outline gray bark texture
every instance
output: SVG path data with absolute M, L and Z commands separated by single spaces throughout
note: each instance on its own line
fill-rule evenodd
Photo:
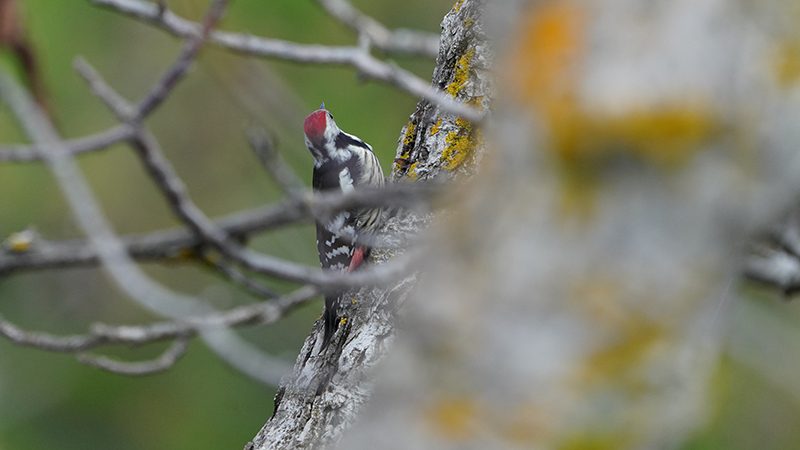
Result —
M 264 449 L 314 449 L 334 446 L 354 422 L 373 391 L 372 371 L 388 352 L 394 339 L 396 319 L 416 282 L 416 274 L 381 288 L 365 288 L 344 294 L 341 312 L 343 318 L 331 343 L 326 349 L 320 350 L 322 339 L 322 320 L 318 321 L 299 354 L 292 374 L 283 381 L 275 399 L 275 411 L 247 448 Z M 477 126 L 422 99 L 401 133 L 391 178 L 396 182 L 429 180 L 443 173 L 448 180 L 471 174 L 471 167 L 479 160 L 483 146 Z M 491 85 L 489 73 L 490 51 L 481 26 L 479 13 L 480 3 L 473 0 L 463 0 L 456 3 L 442 22 L 443 31 L 432 83 L 458 100 L 484 110 L 489 108 Z M 404 252 L 415 237 L 430 221 L 432 215 L 423 211 L 400 211 L 387 220 L 382 230 L 393 245 L 373 253 L 373 263 L 380 264 Z

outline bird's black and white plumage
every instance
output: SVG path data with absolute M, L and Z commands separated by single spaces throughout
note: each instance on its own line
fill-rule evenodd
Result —
M 330 112 L 325 109 L 323 104 L 320 109 L 308 116 L 304 123 L 305 142 L 315 159 L 313 174 L 313 188 L 316 192 L 331 191 L 349 192 L 357 186 L 384 186 L 384 177 L 380 165 L 370 146 L 357 137 L 341 131 L 335 122 Z M 381 214 L 380 208 L 340 212 L 328 223 L 316 222 L 318 253 L 323 270 L 351 271 L 357 269 L 368 255 L 369 248 L 358 243 L 358 236 L 364 232 L 371 230 L 376 226 Z M 323 349 L 327 346 L 338 325 L 338 308 L 339 294 L 327 294 L 325 300 Z

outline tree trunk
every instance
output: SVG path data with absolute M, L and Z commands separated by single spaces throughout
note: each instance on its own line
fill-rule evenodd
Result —
M 320 352 L 322 327 L 320 320 L 304 344 L 291 375 L 282 384 L 275 398 L 275 412 L 252 442 L 255 449 L 307 449 L 327 447 L 338 441 L 346 430 L 354 423 L 373 391 L 373 369 L 384 358 L 395 339 L 395 321 L 416 282 L 416 276 L 411 276 L 385 288 L 365 288 L 347 294 L 341 313 L 345 317 L 329 347 Z M 429 180 L 444 172 L 452 180 L 471 173 L 484 149 L 477 127 L 425 100 L 419 102 L 407 125 L 402 129 L 391 177 L 395 182 Z M 488 109 L 491 96 L 490 53 L 480 22 L 479 3 L 473 0 L 457 2 L 442 22 L 443 33 L 432 84 L 449 93 L 456 99 L 483 109 Z M 419 211 L 401 211 L 388 220 L 382 231 L 391 239 L 396 240 L 396 247 L 373 252 L 375 263 L 380 264 L 403 252 L 405 243 L 412 242 L 431 219 L 430 214 Z

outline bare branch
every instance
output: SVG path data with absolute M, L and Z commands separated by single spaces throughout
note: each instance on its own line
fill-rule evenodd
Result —
M 63 151 L 74 156 L 93 151 L 106 148 L 120 142 L 126 141 L 132 138 L 135 132 L 133 127 L 127 124 L 120 124 L 102 132 L 76 139 L 68 140 L 62 142 Z M 42 161 L 42 157 L 39 146 L 35 145 L 8 145 L 0 146 L 0 163 L 5 162 L 14 162 L 18 163 L 37 162 Z
M 158 373 L 165 371 L 172 367 L 188 350 L 189 340 L 185 338 L 179 338 L 160 356 L 156 359 L 150 361 L 136 362 L 124 362 L 101 356 L 97 356 L 86 354 L 79 354 L 76 358 L 80 363 L 94 367 L 111 373 L 134 376 L 140 376 Z
M 314 285 L 326 291 L 359 286 L 384 283 L 405 272 L 406 268 L 401 263 L 390 264 L 386 267 L 367 270 L 352 274 L 324 273 L 318 270 L 250 250 L 230 240 L 225 231 L 216 226 L 191 200 L 183 183 L 177 175 L 170 162 L 166 158 L 152 135 L 142 130 L 133 141 L 146 169 L 166 197 L 175 214 L 195 232 L 203 238 L 225 257 L 251 271 L 297 283 Z M 316 215 L 312 204 L 312 213 L 315 217 L 322 216 L 322 212 Z M 318 206 L 324 211 L 325 206 Z
M 134 116 L 134 110 L 128 101 L 121 96 L 112 88 L 106 83 L 100 75 L 84 58 L 79 56 L 74 59 L 73 64 L 74 69 L 81 75 L 88 84 L 92 93 L 98 98 L 103 101 L 121 122 L 125 123 L 130 121 Z
M 60 138 L 52 125 L 27 92 L 22 89 L 5 73 L 0 72 L 0 92 L 31 139 L 39 146 L 42 156 L 53 173 L 67 200 L 77 221 L 89 238 L 103 264 L 121 289 L 140 304 L 155 312 L 174 318 L 181 318 L 193 314 L 213 312 L 213 308 L 193 297 L 176 293 L 151 280 L 128 256 L 123 245 L 111 229 L 89 187 L 71 155 L 62 149 Z M 237 337 L 229 330 L 219 330 L 212 334 L 203 333 L 203 337 L 213 349 L 221 338 L 225 339 L 229 347 L 237 342 Z M 275 383 L 277 379 L 259 378 L 262 382 Z M 218 353 L 221 358 L 226 359 L 225 353 Z M 232 359 L 230 364 L 237 364 Z
M 99 263 L 98 254 L 87 239 L 77 239 L 65 241 L 52 241 L 36 240 L 26 252 L 0 251 L 0 276 L 19 270 L 37 270 L 77 266 L 93 266 Z M 147 261 L 183 259 L 187 261 L 194 261 L 196 254 L 187 251 L 201 245 L 204 241 L 187 228 L 164 230 L 141 235 L 127 236 L 120 238 L 128 254 L 134 259 Z M 307 222 L 311 220 L 304 209 L 299 207 L 297 202 L 288 201 L 276 205 L 232 214 L 219 220 L 215 223 L 233 238 L 243 238 L 258 232 L 295 223 Z
M 226 7 L 229 0 L 213 0 L 200 28 L 199 33 L 195 33 L 187 38 L 180 55 L 173 64 L 163 75 L 151 90 L 137 106 L 136 111 L 136 118 L 141 119 L 145 117 L 154 109 L 164 101 L 169 93 L 184 76 L 207 39 L 209 34 L 224 13 Z M 154 5 L 160 10 L 159 14 L 162 18 L 165 12 L 162 5 Z
M 63 337 L 59 337 L 48 334 L 31 332 L 25 331 L 13 324 L 6 321 L 0 316 L 0 335 L 17 345 L 37 348 L 53 352 L 64 353 L 73 353 L 87 350 L 105 344 L 106 342 L 103 336 L 95 335 L 76 335 Z
M 248 138 L 252 147 L 261 161 L 263 166 L 269 173 L 271 177 L 286 194 L 294 198 L 299 198 L 303 193 L 308 191 L 306 185 L 297 175 L 293 169 L 286 164 L 264 130 L 253 126 L 248 132 Z
M 140 123 L 131 121 L 136 130 L 131 143 L 142 161 L 148 173 L 165 196 L 174 213 L 194 232 L 215 248 L 225 257 L 232 260 L 253 271 L 295 282 L 319 285 L 321 280 L 319 271 L 300 265 L 251 251 L 231 241 L 227 233 L 222 229 L 217 227 L 192 201 L 184 184 L 169 161 L 164 155 L 155 137 Z M 165 89 L 155 89 L 151 92 L 158 92 L 156 103 L 144 100 L 141 105 L 154 105 L 163 100 L 170 90 L 180 78 L 175 70 L 168 70 L 165 81 L 160 82 Z M 89 76 L 93 82 L 103 85 L 103 90 L 114 91 L 100 77 L 96 72 Z M 89 195 L 88 188 L 82 195 Z M 185 66 L 177 64 L 172 68 Z M 124 272 L 118 275 L 125 277 Z
M 212 262 L 207 255 L 205 259 L 219 272 L 234 282 L 258 297 L 263 298 L 274 298 L 280 295 L 277 291 L 259 282 L 253 278 L 246 275 L 223 258 L 217 258 Z
M 432 58 L 437 58 L 439 47 L 439 34 L 407 30 L 398 30 L 392 31 L 376 20 L 362 13 L 346 0 L 316 0 L 328 13 L 339 21 L 353 29 L 361 36 L 367 37 L 372 45 L 387 53 L 407 53 L 416 54 Z
M 250 55 L 303 63 L 345 65 L 357 69 L 364 78 L 379 80 L 415 96 L 439 105 L 442 109 L 476 123 L 480 122 L 486 117 L 486 113 L 468 105 L 457 101 L 448 94 L 433 87 L 427 82 L 410 72 L 376 58 L 363 48 L 300 44 L 288 41 L 258 37 L 250 35 L 220 31 L 212 31 L 209 35 L 209 42 L 230 50 Z M 158 5 L 140 0 L 92 0 L 95 4 L 111 8 L 161 28 L 179 37 L 189 37 L 199 34 L 200 25 L 182 18 L 169 11 L 159 12 Z
M 344 209 L 381 206 L 416 207 L 424 204 L 437 190 L 435 185 L 417 183 L 413 184 L 390 184 L 381 189 L 357 189 L 346 194 L 326 194 L 295 200 L 290 199 L 272 206 L 232 214 L 216 221 L 215 226 L 223 230 L 233 239 L 244 238 L 256 233 L 296 223 L 311 223 L 313 217 L 326 218 Z M 15 271 L 94 266 L 100 262 L 97 253 L 88 240 L 48 241 L 39 239 L 23 252 L 0 251 L 0 277 Z M 164 230 L 146 234 L 121 237 L 123 246 L 132 258 L 143 261 L 176 260 L 194 261 L 196 257 L 192 249 L 202 245 L 205 241 L 187 228 Z
M 56 336 L 46 333 L 26 331 L 0 317 L 0 335 L 17 345 L 36 348 L 57 353 L 79 353 L 103 346 L 118 344 L 137 346 L 154 342 L 179 338 L 190 338 L 205 330 L 252 325 L 262 325 L 274 323 L 291 309 L 318 296 L 320 292 L 312 287 L 303 287 L 289 294 L 264 302 L 238 307 L 227 311 L 215 312 L 201 316 L 193 316 L 170 322 L 162 322 L 139 326 L 110 326 L 102 324 L 93 325 L 89 334 L 84 335 Z

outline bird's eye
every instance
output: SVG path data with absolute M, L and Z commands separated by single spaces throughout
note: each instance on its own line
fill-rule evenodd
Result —
M 329 112 L 327 112 L 328 117 L 332 119 L 333 119 L 333 115 Z

